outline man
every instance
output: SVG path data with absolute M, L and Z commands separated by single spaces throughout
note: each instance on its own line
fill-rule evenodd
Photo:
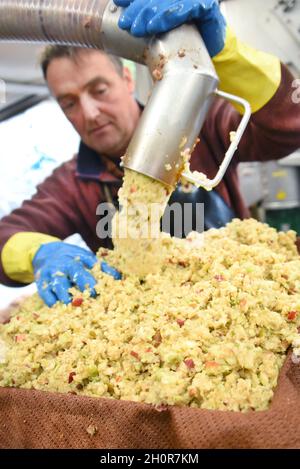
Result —
M 74 283 L 82 291 L 88 286 L 93 290 L 95 281 L 88 271 L 96 261 L 95 254 L 60 241 L 78 231 L 94 253 L 101 246 L 109 247 L 109 240 L 97 239 L 95 226 L 99 220 L 96 214 L 96 208 L 100 202 L 107 201 L 108 194 L 115 200 L 121 183 L 120 158 L 125 152 L 142 111 L 133 96 L 134 88 L 132 79 L 127 69 L 122 70 L 117 60 L 98 51 L 51 47 L 45 54 L 42 65 L 49 89 L 81 137 L 78 156 L 61 166 L 39 187 L 36 195 L 0 222 L 0 248 L 1 252 L 0 281 L 5 285 L 18 286 L 36 280 L 40 295 L 50 307 L 58 300 L 68 303 L 71 299 L 68 289 Z M 276 57 L 255 50 L 239 42 L 226 25 L 216 0 L 115 0 L 115 4 L 126 7 L 118 25 L 136 36 L 162 33 L 190 20 L 197 25 L 212 58 L 221 81 L 220 89 L 247 98 L 252 108 L 252 117 L 238 150 L 223 180 L 216 189 L 217 201 L 215 206 L 226 207 L 241 219 L 249 216 L 239 191 L 236 167 L 238 162 L 277 159 L 288 155 L 300 146 L 300 107 L 292 101 L 292 76 Z M 237 127 L 242 116 L 230 104 L 219 99 L 214 103 L 201 132 L 199 144 L 192 155 L 191 166 L 213 178 L 229 144 L 229 132 Z M 118 273 L 102 262 L 102 269 L 119 279 Z

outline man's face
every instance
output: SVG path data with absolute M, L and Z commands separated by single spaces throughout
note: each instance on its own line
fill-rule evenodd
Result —
M 129 71 L 125 69 L 121 77 L 109 58 L 101 52 L 87 50 L 79 53 L 74 60 L 66 57 L 53 59 L 50 63 L 47 70 L 47 80 L 50 91 L 57 100 L 66 116 L 73 125 L 86 145 L 98 152 L 113 158 L 121 157 L 125 152 L 139 119 L 139 108 L 133 96 L 134 85 Z

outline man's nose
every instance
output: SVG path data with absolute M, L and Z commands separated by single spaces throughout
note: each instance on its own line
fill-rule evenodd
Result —
M 91 97 L 89 96 L 85 96 L 81 98 L 81 106 L 83 114 L 86 120 L 95 120 L 101 113 L 100 106 L 99 108 L 99 103 Z

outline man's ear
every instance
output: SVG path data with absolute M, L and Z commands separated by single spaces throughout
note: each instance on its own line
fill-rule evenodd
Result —
M 123 78 L 125 82 L 127 87 L 130 94 L 133 94 L 135 87 L 134 79 L 130 70 L 128 67 L 124 67 L 123 70 Z

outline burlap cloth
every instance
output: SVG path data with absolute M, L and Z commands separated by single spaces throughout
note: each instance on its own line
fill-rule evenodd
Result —
M 165 410 L 158 410 L 153 406 L 145 404 L 99 398 L 92 398 L 66 394 L 52 393 L 11 388 L 0 388 L 0 448 L 9 448 L 153 448 L 192 448 L 300 448 L 300 365 L 293 364 L 289 354 L 281 371 L 273 400 L 269 410 L 265 411 L 245 413 L 201 410 L 192 408 L 170 406 Z

